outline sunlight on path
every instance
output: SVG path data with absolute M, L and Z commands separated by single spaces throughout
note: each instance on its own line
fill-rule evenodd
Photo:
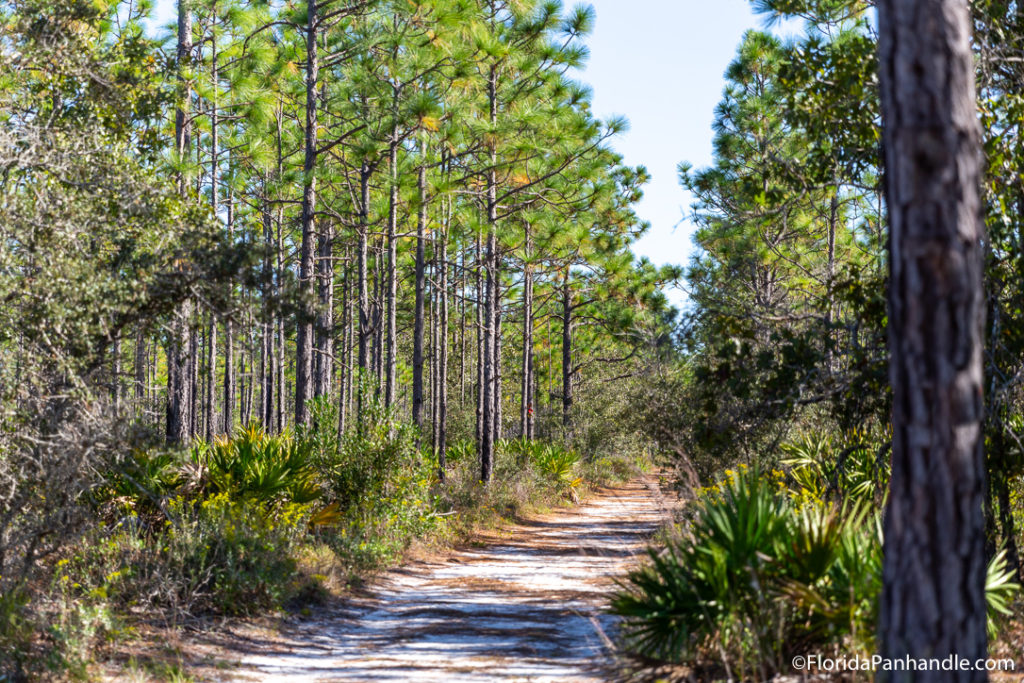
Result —
M 584 505 L 514 526 L 507 538 L 480 549 L 458 551 L 442 562 L 421 563 L 388 573 L 368 597 L 353 599 L 344 606 L 301 623 L 290 635 L 283 651 L 244 658 L 236 675 L 266 681 L 598 681 L 614 619 L 603 613 L 612 580 L 626 571 L 666 513 L 652 476 L 609 490 Z

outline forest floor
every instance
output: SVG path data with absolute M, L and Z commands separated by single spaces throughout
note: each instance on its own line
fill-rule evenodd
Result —
M 229 624 L 190 638 L 181 650 L 191 655 L 190 673 L 207 680 L 300 681 L 608 681 L 616 619 L 604 612 L 615 581 L 639 560 L 651 535 L 668 519 L 672 503 L 659 487 L 659 476 L 653 473 L 614 487 L 599 489 L 582 505 L 533 516 L 482 534 L 472 543 L 442 557 L 416 561 L 381 575 L 361 590 L 272 629 Z

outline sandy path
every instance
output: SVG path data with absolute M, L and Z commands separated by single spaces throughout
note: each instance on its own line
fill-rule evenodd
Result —
M 600 671 L 615 619 L 603 613 L 612 579 L 625 573 L 666 513 L 653 476 L 606 490 L 580 507 L 521 523 L 484 547 L 457 551 L 443 561 L 417 564 L 387 573 L 367 594 L 298 624 L 273 651 L 244 657 L 234 675 L 266 681 L 603 681 Z

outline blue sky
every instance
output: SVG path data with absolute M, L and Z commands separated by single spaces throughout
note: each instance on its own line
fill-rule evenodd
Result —
M 589 0 L 596 12 L 595 30 L 588 40 L 591 57 L 580 78 L 594 88 L 594 112 L 601 118 L 619 114 L 629 119 L 631 128 L 612 143 L 628 165 L 645 165 L 653 176 L 637 212 L 653 226 L 634 248 L 657 264 L 687 264 L 692 248 L 691 227 L 687 219 L 691 199 L 677 183 L 676 165 L 685 160 L 700 168 L 711 163 L 713 112 L 723 89 L 723 74 L 745 30 L 762 27 L 762 20 L 751 12 L 748 0 Z M 173 18 L 174 0 L 156 0 L 156 25 L 164 25 Z M 677 306 L 686 300 L 682 290 L 667 293 Z
M 698 168 L 712 163 L 712 118 L 724 86 L 723 75 L 746 29 L 763 28 L 763 19 L 752 14 L 748 0 L 590 0 L 596 12 L 595 29 L 588 42 L 591 50 L 589 65 L 580 78 L 593 87 L 595 114 L 603 118 L 617 113 L 630 119 L 630 130 L 612 143 L 628 165 L 645 165 L 653 175 L 637 213 L 652 224 L 648 232 L 633 249 L 658 265 L 667 263 L 686 264 L 692 251 L 692 227 L 687 219 L 692 199 L 679 185 L 675 168 L 684 159 Z M 686 300 L 683 291 L 667 292 L 671 301 L 678 305 Z

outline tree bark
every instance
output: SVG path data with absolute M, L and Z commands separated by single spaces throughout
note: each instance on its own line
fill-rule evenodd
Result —
M 497 290 L 500 285 L 497 281 L 496 264 L 497 184 L 497 157 L 496 142 L 492 140 L 490 144 L 489 166 L 486 181 L 487 220 L 488 230 L 486 249 L 487 302 L 483 328 L 484 338 L 483 402 L 482 437 L 480 452 L 482 480 L 486 485 L 491 481 L 493 466 L 494 428 L 495 423 L 494 406 L 495 377 L 494 364 L 497 300 Z M 490 123 L 493 127 L 497 121 L 497 65 L 491 64 L 487 81 Z
M 385 316 L 387 321 L 384 366 L 384 407 L 389 410 L 395 401 L 397 354 L 397 242 L 398 178 L 397 158 L 398 140 L 398 132 L 397 127 L 392 130 L 392 138 L 389 154 L 389 193 L 387 231 L 386 285 L 385 300 Z M 397 103 L 398 94 L 395 98 Z
M 205 341 L 207 354 L 206 369 L 205 404 L 204 409 L 205 415 L 204 436 L 207 441 L 211 441 L 213 436 L 219 433 L 215 409 L 216 364 L 217 360 L 216 348 L 217 326 L 214 314 L 210 312 L 207 336 Z
M 984 313 L 981 248 L 984 240 L 980 195 L 981 161 L 970 36 L 970 19 L 966 0 L 880 0 L 878 7 L 880 74 L 886 190 L 890 230 L 890 373 L 893 392 L 892 478 L 885 522 L 885 546 L 879 636 L 881 655 L 887 658 L 942 658 L 954 655 L 973 662 L 986 656 L 985 552 L 983 502 L 985 478 L 981 436 L 983 323 Z M 985 671 L 919 671 L 912 673 L 879 672 L 881 681 L 985 681 Z
M 234 410 L 236 399 L 236 381 L 234 345 L 234 329 L 232 321 L 232 314 L 230 310 L 224 321 L 224 369 L 222 429 L 224 433 L 230 435 L 234 426 Z M 234 241 L 234 207 L 231 195 L 229 193 L 227 205 L 227 228 L 229 240 Z M 233 299 L 233 295 L 229 300 Z
M 190 409 L 192 402 L 189 392 L 191 385 L 188 370 L 188 353 L 191 346 L 191 330 L 189 324 L 192 313 L 192 303 L 186 299 L 175 312 L 171 325 L 170 339 L 167 350 L 167 376 L 168 394 L 166 416 L 166 438 L 169 443 L 178 444 L 186 442 L 190 435 L 191 416 Z M 181 95 L 182 101 L 175 114 L 175 143 L 179 161 L 183 164 L 188 157 L 191 147 L 191 131 L 188 108 L 191 91 L 181 74 L 191 57 L 192 47 L 192 15 L 185 0 L 179 0 L 177 23 L 177 66 L 182 89 Z M 178 193 L 183 197 L 188 193 L 187 175 L 183 172 L 178 172 Z
M 426 148 L 425 143 L 421 143 L 421 155 L 424 157 L 418 171 L 418 179 L 419 205 L 417 217 L 417 229 L 416 236 L 413 353 L 412 419 L 417 429 L 417 439 L 421 438 L 423 426 L 423 414 L 424 393 L 423 389 L 424 341 L 424 299 L 425 277 L 425 246 L 427 213 L 426 162 L 425 158 Z
M 315 233 L 316 179 L 315 174 L 318 134 L 317 88 L 319 66 L 317 32 L 317 0 L 307 0 L 305 105 L 303 191 L 301 214 L 301 238 L 299 279 L 302 299 L 299 308 L 296 354 L 295 424 L 309 424 L 309 414 L 307 400 L 313 396 L 312 360 L 315 311 L 311 310 L 314 296 L 314 271 L 313 244 Z
M 523 320 L 520 401 L 520 435 L 529 439 L 529 425 L 533 411 L 531 390 L 532 380 L 533 344 L 532 340 L 533 324 L 533 285 L 532 266 L 530 261 L 532 248 L 530 223 L 526 222 L 524 228 L 523 301 Z
M 438 473 L 440 482 L 444 483 L 446 466 L 447 428 L 447 412 L 448 396 L 447 392 L 448 372 L 448 332 L 449 324 L 447 242 L 451 217 L 450 200 L 445 227 L 442 232 L 438 260 L 440 267 L 440 305 L 438 377 L 437 381 L 438 387 L 437 441 Z
M 482 453 L 484 419 L 483 415 L 484 395 L 484 318 L 485 302 L 484 277 L 484 263 L 481 237 L 477 234 L 475 246 L 476 250 L 475 295 L 476 300 L 475 313 L 475 322 L 477 349 L 476 378 L 476 418 L 475 441 L 477 453 Z
M 332 340 L 334 323 L 333 318 L 334 292 L 333 225 L 328 222 L 320 231 L 318 238 L 318 261 L 317 265 L 318 307 L 316 319 L 316 349 L 314 395 L 318 397 L 330 396 L 332 385 L 333 355 Z
M 573 396 L 572 376 L 572 345 L 573 341 L 572 316 L 573 309 L 569 267 L 567 266 L 563 277 L 562 290 L 562 404 L 563 413 L 562 420 L 566 440 L 571 437 Z
M 360 213 L 357 239 L 358 319 L 357 323 L 358 363 L 358 370 L 354 379 L 356 388 L 356 419 L 357 429 L 361 430 L 363 423 L 363 415 L 365 407 L 365 385 L 369 368 L 368 359 L 368 348 L 371 329 L 368 283 L 368 232 L 370 192 L 369 183 L 371 175 L 371 168 L 365 162 L 360 169 Z

